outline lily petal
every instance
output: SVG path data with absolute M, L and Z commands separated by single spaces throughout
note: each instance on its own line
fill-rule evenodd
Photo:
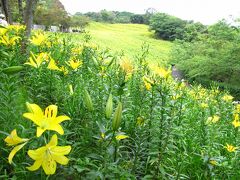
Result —
M 51 152 L 52 150 L 53 154 L 58 155 L 65 155 L 69 154 L 71 150 L 71 146 L 58 146 L 51 148 Z
M 54 161 L 54 159 L 50 156 L 48 154 L 48 158 L 44 159 L 42 163 L 42 165 L 43 169 L 46 174 L 46 175 L 50 175 L 55 173 L 56 169 L 56 161 Z
M 56 118 L 57 114 L 57 109 L 59 108 L 55 105 L 49 105 L 45 110 L 45 117 L 48 118 Z
M 44 132 L 45 131 L 47 130 L 45 129 L 40 128 L 42 127 L 37 127 L 37 135 L 36 133 L 37 137 L 40 137 Z
M 47 129 L 52 130 L 57 132 L 61 135 L 65 134 L 64 133 L 64 131 L 60 124 L 53 124 Z
M 32 104 L 28 103 L 27 107 L 29 110 L 31 112 L 38 115 L 39 116 L 43 116 L 43 112 L 41 108 L 36 104 Z
M 52 155 L 53 159 L 58 163 L 63 165 L 67 165 L 69 161 L 70 160 L 66 157 L 62 155 L 62 156 L 57 155 L 53 154 Z
M 34 171 L 38 169 L 39 169 L 42 164 L 42 160 L 38 160 L 36 161 L 35 161 L 33 165 L 29 167 L 25 167 L 30 171 Z
M 28 154 L 32 159 L 37 160 L 42 159 L 44 156 L 44 154 L 47 148 L 44 146 L 45 147 L 41 147 L 36 150 L 28 150 Z
M 35 124 L 39 125 L 41 120 L 44 118 L 43 112 L 41 108 L 36 104 L 33 104 L 27 103 L 27 107 L 30 112 L 28 113 L 24 113 L 23 116 L 28 119 L 32 120 Z
M 39 120 L 36 119 L 36 115 L 32 113 L 24 113 L 23 116 L 24 117 L 32 121 L 37 125 L 40 125 Z
M 45 146 L 47 147 L 51 147 L 54 146 L 52 147 L 57 146 L 58 140 L 58 138 L 56 134 L 54 134 L 51 139 L 50 142 Z
M 12 161 L 12 160 L 15 155 L 20 149 L 24 147 L 24 145 L 28 142 L 26 142 L 13 148 L 8 157 L 8 160 L 11 165 Z
M 70 117 L 63 115 L 61 116 L 59 116 L 55 118 L 56 123 L 60 123 L 66 120 L 70 120 Z

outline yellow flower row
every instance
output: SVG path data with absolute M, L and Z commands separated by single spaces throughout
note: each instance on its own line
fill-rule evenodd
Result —
M 51 70 L 53 70 L 62 71 L 65 75 L 69 73 L 68 72 L 67 68 L 63 66 L 59 68 L 57 65 L 56 61 L 51 57 L 49 53 L 43 52 L 36 55 L 31 52 L 31 57 L 30 57 L 28 62 L 27 62 L 24 64 L 29 65 L 35 68 L 37 68 L 41 67 L 41 65 L 47 62 L 48 62 L 48 64 L 47 68 Z M 74 59 L 70 59 L 66 64 L 74 70 L 76 70 L 83 65 L 82 61 Z

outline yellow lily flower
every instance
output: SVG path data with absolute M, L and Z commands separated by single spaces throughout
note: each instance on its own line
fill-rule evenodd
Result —
M 134 72 L 134 67 L 132 63 L 129 59 L 125 59 L 121 61 L 120 66 L 123 71 L 127 74 L 132 74 L 133 70 Z
M 237 113 L 238 114 L 234 114 L 234 119 L 235 121 L 239 121 L 239 114 Z
M 216 166 L 218 164 L 217 161 L 213 160 L 210 160 L 209 163 L 214 166 Z
M 152 69 L 154 74 L 157 76 L 161 77 L 162 78 L 168 78 L 170 75 L 171 71 L 170 70 L 166 70 L 163 68 L 156 66 L 150 68 Z
M 201 102 L 200 107 L 204 109 L 209 107 L 207 103 L 202 103 Z
M 215 123 L 219 121 L 220 117 L 216 115 L 212 116 L 214 117 L 208 117 L 207 122 L 207 124 Z
M 232 123 L 235 128 L 239 127 L 240 126 L 240 122 L 239 121 L 235 121 L 235 119 Z
M 235 128 L 239 127 L 240 126 L 239 115 L 240 114 L 234 114 L 234 121 L 232 123 Z
M 83 49 L 83 47 L 74 47 L 76 48 L 72 48 L 72 50 L 71 50 L 74 55 L 78 55 L 82 53 Z
M 27 106 L 30 111 L 31 112 L 25 113 L 23 115 L 24 117 L 32 121 L 38 126 L 37 129 L 37 137 L 39 137 L 47 130 L 52 130 L 57 132 L 62 135 L 63 133 L 64 135 L 64 131 L 60 124 L 62 122 L 66 120 L 70 120 L 70 118 L 69 117 L 64 115 L 60 116 L 57 117 L 57 108 L 59 108 L 55 105 L 50 105 L 46 108 L 44 114 L 41 108 L 36 104 L 33 104 L 27 103 Z
M 150 91 L 152 87 L 151 84 L 145 81 L 144 80 L 144 84 L 147 91 Z
M 47 68 L 51 70 L 54 70 L 61 71 L 61 70 L 57 65 L 54 59 L 52 58 L 51 58 Z
M 60 68 L 64 75 L 67 75 L 69 72 L 67 68 L 63 66 L 60 67 Z
M 71 150 L 71 146 L 57 146 L 58 142 L 58 139 L 56 134 L 54 134 L 51 139 L 49 143 L 45 146 L 39 148 L 35 150 L 28 150 L 28 155 L 35 161 L 33 165 L 29 167 L 27 167 L 28 170 L 33 171 L 37 170 L 38 169 L 42 166 L 43 169 L 46 175 L 50 175 L 55 173 L 56 171 L 57 162 L 58 163 L 63 165 L 67 165 L 69 161 L 69 160 L 65 155 L 69 154 Z
M 7 26 L 7 28 L 8 30 L 16 32 L 17 34 L 21 31 L 25 30 L 26 26 L 22 25 L 11 25 Z
M 101 132 L 101 138 L 104 139 L 106 138 L 106 136 L 104 132 Z
M 15 128 L 8 137 L 7 135 L 7 137 L 3 140 L 7 143 L 8 146 L 15 146 L 10 153 L 8 157 L 8 160 L 11 165 L 12 161 L 12 160 L 16 153 L 26 144 L 29 139 L 21 138 L 17 135 L 17 132 Z M 21 145 L 18 145 L 19 144 Z
M 155 83 L 153 81 L 145 76 L 142 78 L 146 89 L 148 91 L 153 87 L 151 86 Z
M 235 107 L 235 113 L 240 113 L 240 104 L 237 104 Z
M 75 70 L 80 67 L 82 67 L 80 66 L 84 63 L 83 62 L 78 60 L 72 59 L 68 61 L 67 64 L 68 65 L 74 70 Z
M 128 136 L 124 134 L 118 134 L 117 136 L 116 134 L 116 138 L 115 136 L 116 140 L 118 140 L 119 141 L 125 139 L 129 137 L 130 136 Z
M 14 129 L 9 136 L 7 136 L 4 140 L 7 144 L 9 146 L 14 146 L 24 142 L 28 141 L 29 139 L 20 138 L 17 134 L 17 133 L 16 129 Z
M 41 32 L 39 32 L 35 34 L 30 40 L 31 43 L 37 46 L 43 45 L 42 44 L 47 42 L 48 36 L 45 34 Z
M 233 145 L 225 144 L 228 145 L 223 147 L 226 148 L 227 151 L 230 152 L 235 152 L 237 148 L 238 150 L 238 147 L 231 146 Z
M 233 100 L 233 96 L 229 95 L 224 95 L 222 98 L 223 100 L 227 102 L 231 102 Z
M 48 61 L 49 59 L 49 54 L 44 52 L 40 53 L 38 56 L 34 55 L 31 51 L 30 54 L 31 52 L 31 57 L 29 58 L 29 62 L 23 63 L 31 66 L 32 66 L 36 68 L 39 68 L 44 61 Z
M 6 34 L 7 32 L 7 28 L 0 28 L 0 36 L 2 36 Z
M 11 38 L 5 35 L 3 36 L 2 36 L 0 40 L 0 45 L 1 43 L 4 44 L 6 46 L 12 46 L 16 44 L 16 42 L 21 38 L 19 36 L 15 36 Z

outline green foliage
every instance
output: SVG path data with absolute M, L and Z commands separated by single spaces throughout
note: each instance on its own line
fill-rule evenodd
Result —
M 71 17 L 71 27 L 78 27 L 82 29 L 84 29 L 88 24 L 89 26 L 90 20 L 87 16 L 86 16 L 78 14 L 75 14 L 75 15 Z
M 99 12 L 90 12 L 83 14 L 88 17 L 92 20 L 98 22 L 117 23 L 125 23 L 144 24 L 149 24 L 149 21 L 152 16 L 155 12 L 155 10 L 151 8 L 148 8 L 145 14 L 136 14 L 129 12 L 124 11 L 122 12 L 116 11 L 112 11 L 102 10 Z M 75 13 L 78 14 L 82 14 L 80 13 Z
M 205 26 L 200 23 L 195 23 L 191 21 L 186 21 L 176 17 L 163 13 L 157 13 L 153 15 L 152 16 L 150 20 L 150 29 L 155 31 L 155 35 L 159 38 L 163 39 L 164 40 L 168 40 L 172 41 L 178 39 L 187 41 L 191 41 L 195 39 L 198 34 L 204 32 Z
M 239 88 L 240 82 L 238 78 L 240 74 L 239 55 L 239 46 L 238 48 L 240 34 L 238 28 L 232 27 L 225 22 L 221 21 L 214 25 L 208 27 L 207 33 L 201 34 L 196 38 L 199 39 L 190 43 L 184 42 L 177 42 L 174 51 L 173 49 L 172 60 L 175 64 L 176 62 L 177 67 L 185 73 L 186 77 L 197 81 L 207 85 L 211 84 L 212 81 L 216 82 L 219 85 L 236 93 L 239 92 Z
M 138 24 L 144 24 L 144 16 L 142 15 L 135 14 L 137 15 L 133 15 L 130 17 L 131 23 Z
M 182 35 L 184 31 L 184 27 L 186 26 L 186 21 L 184 21 L 176 17 L 168 15 L 164 13 L 157 13 L 151 18 L 150 23 L 150 28 L 151 30 L 155 30 L 156 35 L 161 38 L 165 40 L 170 40 L 181 39 L 183 38 Z
M 130 23 L 130 18 L 133 14 L 134 13 L 123 11 L 124 12 L 120 12 L 116 11 L 115 13 L 114 11 L 115 15 L 116 19 L 115 17 L 115 23 Z
M 105 22 L 113 23 L 115 16 L 113 13 L 113 12 L 105 10 L 101 10 L 100 13 L 102 21 Z
M 57 26 L 61 25 L 67 27 L 71 26 L 70 25 L 70 18 L 67 13 L 64 7 L 60 1 L 58 0 L 44 0 L 40 2 L 36 9 L 34 16 L 34 23 L 47 26 L 47 27 L 53 25 Z

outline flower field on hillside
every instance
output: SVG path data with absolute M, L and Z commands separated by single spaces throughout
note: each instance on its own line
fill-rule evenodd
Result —
M 167 179 L 240 179 L 239 133 L 240 119 L 239 121 L 240 105 L 233 103 L 234 98 L 225 92 L 220 91 L 217 87 L 206 89 L 200 86 L 193 86 L 173 80 L 170 70 L 157 66 L 148 65 L 148 45 L 143 45 L 140 53 L 136 59 L 130 60 L 123 56 L 114 54 L 109 50 L 102 49 L 91 41 L 87 34 L 82 42 L 77 42 L 59 34 L 48 34 L 38 31 L 32 33 L 26 52 L 22 48 L 24 26 L 9 26 L 5 28 L 0 28 L 0 151 L 0 178 L 27 179 Z

